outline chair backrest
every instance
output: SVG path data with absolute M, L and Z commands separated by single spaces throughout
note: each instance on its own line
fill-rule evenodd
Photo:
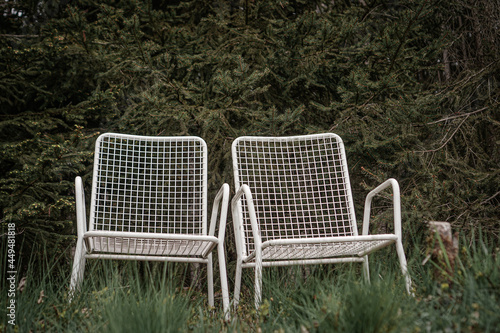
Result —
M 207 235 L 207 148 L 203 139 L 196 137 L 152 137 L 107 133 L 100 136 L 96 143 L 89 230 L 131 232 L 183 234 L 194 235 Z
M 287 137 L 239 137 L 232 144 L 233 166 L 236 190 L 246 183 L 251 189 L 258 222 L 263 242 L 276 239 L 348 236 L 357 235 L 356 221 L 343 142 L 338 135 L 330 133 L 323 134 Z M 253 250 L 252 232 L 248 210 L 243 199 L 239 205 L 239 212 L 243 225 L 244 240 L 247 253 Z

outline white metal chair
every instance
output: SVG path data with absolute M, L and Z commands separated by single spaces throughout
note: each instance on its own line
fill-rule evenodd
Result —
M 236 243 L 237 259 L 234 299 L 234 307 L 239 303 L 242 268 L 255 268 L 255 306 L 259 307 L 261 299 L 262 267 L 349 262 L 362 262 L 365 276 L 369 281 L 368 254 L 383 247 L 395 243 L 402 272 L 406 279 L 406 289 L 410 293 L 411 281 L 407 273 L 407 265 L 401 239 L 401 217 L 399 185 L 395 179 L 389 179 L 373 190 L 366 196 L 362 235 L 358 233 L 345 153 L 342 139 L 337 134 L 328 133 L 323 134 L 287 137 L 240 137 L 233 142 L 232 149 L 234 175 L 236 192 L 231 205 Z M 394 219 L 394 234 L 369 235 L 369 225 L 371 201 L 376 194 L 392 186 Z
M 207 231 L 207 148 L 204 140 L 197 137 L 153 137 L 106 133 L 98 138 L 96 144 L 90 208 L 89 227 L 87 228 L 84 190 L 81 178 L 76 177 L 76 210 L 78 235 L 70 286 L 70 299 L 79 287 L 83 278 L 86 259 L 113 259 L 199 263 L 207 264 L 208 295 L 209 305 L 214 306 L 212 251 L 217 246 L 224 308 L 226 314 L 229 307 L 229 299 L 224 252 L 224 240 L 226 220 L 229 198 L 229 184 L 224 184 L 216 196 L 213 206 L 210 226 Z M 220 212 L 218 237 L 214 235 L 219 208 Z

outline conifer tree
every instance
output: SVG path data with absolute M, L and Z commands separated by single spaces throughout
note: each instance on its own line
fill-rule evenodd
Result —
M 466 230 L 480 225 L 498 234 L 499 199 L 499 87 L 498 34 L 494 35 L 499 9 L 482 0 L 477 10 L 469 0 L 336 1 L 268 0 L 99 1 L 7 1 L 0 10 L 0 114 L 0 196 L 0 224 L 15 220 L 18 232 L 31 241 L 41 234 L 47 242 L 75 237 L 72 200 L 74 175 L 81 174 L 89 185 L 93 146 L 97 133 L 111 131 L 145 135 L 199 135 L 207 141 L 210 152 L 209 185 L 213 194 L 223 182 L 232 183 L 230 144 L 239 135 L 293 135 L 333 131 L 345 139 L 357 207 L 361 207 L 365 192 L 389 176 L 400 180 L 407 231 L 422 228 L 427 220 L 447 220 Z

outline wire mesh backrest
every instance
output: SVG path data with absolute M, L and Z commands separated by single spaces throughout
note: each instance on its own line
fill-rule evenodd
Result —
M 91 213 L 89 230 L 155 233 L 196 234 L 206 234 L 206 203 L 207 199 L 206 182 L 207 177 L 206 144 L 200 137 L 149 137 L 107 133 L 100 136 L 97 141 L 95 155 Z
M 258 222 L 263 242 L 273 239 L 306 238 L 319 237 L 348 236 L 357 234 L 349 179 L 343 143 L 337 135 L 330 133 L 326 134 L 290 137 L 243 137 L 236 139 L 233 145 L 233 161 L 236 190 L 245 183 L 251 188 Z M 247 251 L 252 251 L 253 247 L 250 221 L 245 201 L 242 200 L 240 216 L 243 221 Z

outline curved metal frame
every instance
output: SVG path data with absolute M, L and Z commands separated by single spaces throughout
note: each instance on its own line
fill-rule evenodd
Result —
M 75 188 L 77 228 L 78 235 L 70 285 L 70 301 L 79 288 L 83 279 L 86 259 L 110 259 L 175 262 L 202 263 L 207 265 L 208 295 L 208 304 L 214 307 L 214 297 L 212 251 L 217 247 L 224 312 L 228 317 L 229 297 L 224 250 L 224 240 L 229 197 L 229 185 L 224 183 L 216 195 L 213 205 L 210 225 L 208 231 L 206 226 L 207 212 L 207 162 L 206 143 L 199 137 L 152 137 L 107 133 L 100 136 L 96 143 L 92 196 L 90 208 L 91 213 L 88 231 L 85 203 L 84 187 L 81 177 L 75 177 Z M 135 145 L 153 142 L 166 145 L 170 142 L 181 142 L 180 150 L 166 153 L 155 147 L 158 151 L 149 151 L 145 153 L 135 147 L 132 153 L 128 152 L 122 155 L 122 151 L 129 149 L 125 147 L 112 157 L 112 163 L 107 160 L 109 147 L 101 150 L 100 145 L 107 140 L 116 140 Z M 159 178 L 166 173 L 164 163 L 168 163 L 168 157 L 174 158 L 173 164 L 168 166 L 168 171 L 175 175 L 157 182 L 149 180 L 133 181 L 142 177 L 140 166 L 156 163 L 158 167 L 152 171 Z M 184 183 L 195 184 L 197 193 L 201 193 L 202 199 L 192 199 L 185 191 L 179 179 L 189 179 Z M 191 221 L 198 217 L 189 211 L 187 218 L 178 208 L 190 209 L 188 204 L 196 201 L 200 212 L 200 221 Z M 149 216 L 140 223 L 134 222 L 139 220 L 137 207 L 147 207 L 148 214 L 154 211 L 154 220 Z M 191 156 L 187 147 L 181 146 L 195 142 L 202 150 L 201 155 Z M 145 187 L 148 186 L 151 196 L 146 204 L 139 189 Z M 121 173 L 125 175 L 118 185 L 116 179 L 110 182 L 108 178 Z M 128 203 L 124 193 L 132 193 L 134 187 L 134 202 Z M 173 217 L 182 222 L 171 221 L 172 217 L 162 215 L 171 211 L 178 215 Z M 103 183 L 109 182 L 105 191 L 98 192 L 97 188 Z M 198 163 L 200 167 L 187 166 L 179 162 Z M 147 162 L 148 155 L 157 156 L 154 162 Z M 135 171 L 132 177 L 126 172 L 133 167 Z M 173 208 L 167 208 L 172 200 L 176 206 Z M 219 233 L 215 234 L 218 215 Z M 200 180 L 192 181 L 194 172 Z M 108 200 L 108 194 L 117 198 Z M 99 208 L 98 205 L 106 205 L 111 207 Z M 163 196 L 170 196 L 170 200 L 164 200 Z M 164 229 L 157 225 L 168 225 Z M 177 168 L 184 168 L 180 173 Z M 108 164 L 112 164 L 107 170 Z
M 236 246 L 237 258 L 234 297 L 234 307 L 238 305 L 241 286 L 242 268 L 255 268 L 255 307 L 258 308 L 261 301 L 262 279 L 262 267 L 349 262 L 363 262 L 364 277 L 369 281 L 368 254 L 395 242 L 402 273 L 406 280 L 406 289 L 410 294 L 411 284 L 401 239 L 401 215 L 399 185 L 395 179 L 389 179 L 370 192 L 366 198 L 362 235 L 358 235 L 347 168 L 347 163 L 342 140 L 335 134 L 328 133 L 323 134 L 289 137 L 239 137 L 232 144 L 233 166 L 236 190 L 231 203 Z M 304 155 L 309 162 L 321 159 L 331 151 L 332 158 L 315 164 L 315 168 L 335 171 L 330 178 L 314 174 L 315 179 L 328 179 L 331 183 L 339 182 L 343 183 L 342 198 L 347 201 L 341 204 L 335 203 L 340 199 L 336 197 L 330 200 L 330 206 L 318 204 L 327 201 L 322 199 L 326 193 L 322 191 L 312 194 L 317 199 L 311 207 L 325 207 L 329 210 L 335 210 L 336 204 L 344 207 L 346 219 L 339 228 L 333 214 L 325 213 L 330 220 L 321 222 L 324 228 L 330 223 L 338 227 L 327 229 L 335 231 L 320 235 L 300 237 L 318 232 L 318 230 L 308 230 L 306 225 L 313 225 L 312 218 L 303 214 L 308 223 L 298 221 L 302 229 L 298 230 L 286 217 L 292 215 L 285 210 L 295 208 L 291 206 L 304 196 L 301 193 L 299 197 L 301 173 L 315 173 L 304 161 L 289 163 L 284 156 L 291 153 L 291 158 L 301 159 Z M 389 187 L 393 189 L 394 222 L 395 234 L 369 235 L 369 224 L 371 204 L 373 197 Z M 327 147 L 319 149 L 315 146 L 301 145 L 301 142 L 316 142 Z M 289 203 L 278 211 L 275 205 L 278 201 Z M 334 159 L 340 159 L 336 168 L 327 165 Z M 256 208 L 255 193 L 259 193 L 259 213 Z M 245 182 L 250 180 L 256 185 L 252 190 Z M 262 228 L 273 232 L 266 232 L 266 240 L 262 235 Z M 268 216 L 285 216 L 277 221 Z M 322 151 L 319 153 L 309 153 L 307 149 Z M 247 179 L 242 179 L 241 172 L 247 173 Z M 319 185 L 315 188 L 324 189 L 324 185 Z M 328 144 L 324 145 L 322 140 L 328 140 Z M 259 180 L 251 179 L 255 175 Z M 242 158 L 246 164 L 242 166 Z

